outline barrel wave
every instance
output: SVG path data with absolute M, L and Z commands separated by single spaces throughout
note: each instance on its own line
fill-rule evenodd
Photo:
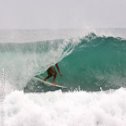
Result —
M 58 62 L 62 73 L 62 77 L 58 76 L 56 81 L 60 84 L 67 86 L 71 90 L 76 90 L 97 91 L 101 90 L 114 89 L 126 86 L 126 47 L 126 40 L 119 38 L 102 36 L 98 36 L 92 33 L 87 36 L 77 39 L 71 39 L 65 40 L 63 39 L 59 40 L 35 42 L 23 43 L 17 44 L 19 43 L 7 43 L 1 44 L 0 50 L 1 54 L 0 53 L 1 60 L 0 67 L 5 69 L 6 76 L 6 80 L 12 85 L 21 91 L 25 86 L 29 88 L 27 90 L 35 89 L 30 87 L 36 87 L 36 82 L 33 78 L 36 74 L 41 76 L 41 75 L 45 77 L 47 75 L 46 71 L 49 66 L 53 65 Z M 42 84 L 39 84 L 40 89 Z
M 126 57 L 126 52 L 125 54 L 126 48 L 126 40 L 120 39 L 122 38 L 106 37 L 105 36 L 99 37 L 92 33 L 92 34 L 80 39 L 79 41 L 80 42 L 75 44 L 74 42 L 72 43 L 67 44 L 64 49 L 64 53 L 67 50 L 73 50 L 61 60 L 60 59 L 59 65 L 63 75 L 62 77 L 58 76 L 57 82 L 60 84 L 64 84 L 65 86 L 69 87 L 70 90 L 78 90 L 95 91 L 113 89 L 115 89 L 126 86 Z M 44 72 L 44 75 L 42 72 L 42 76 L 46 76 L 46 72 Z

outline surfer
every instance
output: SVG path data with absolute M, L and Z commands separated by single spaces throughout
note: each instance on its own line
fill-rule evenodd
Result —
M 56 67 L 58 71 L 58 72 L 60 75 L 61 77 L 62 75 L 60 71 L 60 67 L 59 69 L 58 63 L 56 64 L 54 65 L 56 66 L 52 66 L 47 69 L 47 72 L 48 76 L 44 79 L 45 81 L 51 77 L 53 76 L 53 84 L 55 81 L 57 76 L 57 72 L 55 68 Z

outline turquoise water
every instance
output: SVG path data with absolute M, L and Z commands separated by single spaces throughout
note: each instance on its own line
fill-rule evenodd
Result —
M 125 87 L 126 86 L 125 82 L 126 82 L 125 76 L 126 78 L 126 58 L 125 60 L 126 55 L 125 50 L 126 52 L 126 40 L 121 39 L 121 38 L 108 37 L 102 36 L 104 37 L 100 37 L 92 33 L 92 34 L 80 39 L 78 43 L 67 43 L 60 56 L 61 57 L 65 52 L 69 53 L 63 57 L 59 62 L 59 66 L 63 75 L 61 78 L 58 74 L 57 81 L 56 79 L 57 83 L 62 84 L 66 86 L 71 90 L 77 90 L 79 89 L 89 91 L 95 91 L 112 89 L 116 89 L 121 87 Z M 41 50 L 39 52 L 40 54 L 43 50 L 47 53 L 52 47 L 52 44 L 50 47 L 50 43 L 45 43 L 46 46 Z M 58 43 L 53 43 L 53 48 L 58 49 L 60 44 L 65 42 L 61 40 L 60 39 Z M 40 72 L 42 77 L 48 76 L 47 75 L 46 71 Z M 54 64 L 59 61 L 55 60 Z M 35 82 L 33 81 L 33 83 L 37 83 Z M 37 44 L 40 45 L 41 43 Z
M 87 38 L 81 39 L 79 44 L 75 47 L 73 52 L 68 56 L 63 59 L 59 64 L 64 75 L 59 81 L 60 81 L 71 87 L 73 86 L 75 87 L 80 86 L 81 89 L 86 90 L 100 90 L 101 87 L 104 90 L 112 88 L 112 89 L 126 86 L 126 59 L 126 40 L 123 40 L 119 38 L 109 37 L 99 37 L 94 35 L 92 36 L 87 36 Z

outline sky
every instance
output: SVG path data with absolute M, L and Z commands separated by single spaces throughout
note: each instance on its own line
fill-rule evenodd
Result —
M 81 29 L 90 27 L 99 28 L 126 28 L 126 0 L 0 0 L 0 29 Z

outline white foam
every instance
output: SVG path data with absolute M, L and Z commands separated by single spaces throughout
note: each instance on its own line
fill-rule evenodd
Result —
M 17 89 L 6 80 L 4 83 L 0 80 L 0 96 L 8 94 L 14 91 L 15 90 Z
M 125 126 L 126 124 L 126 89 L 122 88 L 117 90 L 104 92 L 103 91 L 99 92 L 84 92 L 86 91 L 73 92 L 63 93 L 60 91 L 44 93 L 38 93 L 24 94 L 24 93 L 20 91 L 16 91 L 11 93 L 6 96 L 3 104 L 4 114 L 3 122 L 4 126 Z

